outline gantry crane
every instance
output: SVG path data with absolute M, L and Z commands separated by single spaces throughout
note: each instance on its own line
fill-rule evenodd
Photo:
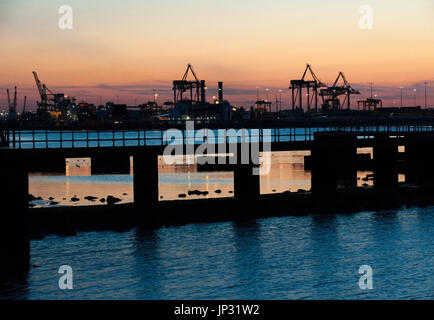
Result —
M 183 80 L 177 80 L 173 81 L 174 101 L 175 106 L 179 101 L 187 100 L 193 103 L 193 102 L 198 103 L 202 102 L 206 102 L 206 88 L 204 80 L 199 80 L 195 73 L 191 64 L 188 64 L 187 69 L 182 79 Z M 193 76 L 194 80 L 191 81 L 187 80 L 190 72 Z M 190 92 L 189 99 L 185 99 L 184 93 Z
M 316 76 L 311 67 L 310 64 L 307 64 L 306 68 L 300 80 L 292 80 L 289 88 L 292 92 L 292 109 L 303 109 L 303 89 L 307 89 L 306 97 L 306 101 L 307 111 L 310 111 L 313 106 L 317 111 L 318 107 L 318 89 L 320 88 L 327 87 L 327 85 L 321 82 L 317 76 Z M 309 71 L 312 80 L 305 80 Z M 312 89 L 312 94 L 310 93 Z
M 323 106 L 327 109 L 343 109 L 345 104 L 349 110 L 351 106 L 351 95 L 356 94 L 360 94 L 360 91 L 353 88 L 347 80 L 343 72 L 340 72 L 337 78 L 331 87 L 326 88 L 321 90 L 320 95 L 323 101 Z M 339 86 L 338 83 L 342 79 L 344 85 Z M 341 96 L 344 96 L 344 98 L 341 102 Z

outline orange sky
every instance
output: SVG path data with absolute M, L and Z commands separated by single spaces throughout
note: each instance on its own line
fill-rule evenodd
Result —
M 73 30 L 58 29 L 58 10 L 65 0 L 8 0 L 0 2 L 0 38 L 2 45 L 0 49 L 0 106 L 6 105 L 5 88 L 18 85 L 21 95 L 27 94 L 32 104 L 38 96 L 31 72 L 37 70 L 42 81 L 55 91 L 63 92 L 94 103 L 109 100 L 133 104 L 151 99 L 153 87 L 159 90 L 162 101 L 170 98 L 171 81 L 182 76 L 187 63 L 192 63 L 201 79 L 206 79 L 213 96 L 217 80 L 225 82 L 226 98 L 237 104 L 249 104 L 255 99 L 257 86 L 275 93 L 277 89 L 284 89 L 284 98 L 289 102 L 288 81 L 300 77 L 306 63 L 310 63 L 321 80 L 328 83 L 333 82 L 339 71 L 343 71 L 350 82 L 362 89 L 365 97 L 369 94 L 368 83 L 373 81 L 377 94 L 391 104 L 399 95 L 399 86 L 406 86 L 406 101 L 413 101 L 413 88 L 417 88 L 419 105 L 423 103 L 423 81 L 430 81 L 428 95 L 432 100 L 434 81 L 434 1 L 426 0 L 333 0 L 329 1 L 313 0 L 306 2 L 286 0 L 218 0 L 154 0 L 150 1 L 74 0 L 69 3 L 73 10 Z M 360 5 L 372 5 L 374 16 L 373 30 L 361 30 L 358 23 L 361 16 L 358 12 Z

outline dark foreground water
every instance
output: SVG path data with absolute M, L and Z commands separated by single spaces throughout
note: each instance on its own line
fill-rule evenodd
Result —
M 37 299 L 378 299 L 434 299 L 434 208 L 418 209 L 414 208 L 387 212 L 365 212 L 351 215 L 272 218 L 240 223 L 223 223 L 192 225 L 149 231 L 136 229 L 124 233 L 106 232 L 81 233 L 73 237 L 50 236 L 45 239 L 31 242 L 31 268 L 26 279 L 7 291 L 2 292 L 2 298 Z M 74 290 L 69 291 L 58 290 L 58 268 L 62 265 L 70 265 L 73 269 Z M 359 287 L 359 267 L 363 265 L 370 265 L 373 269 L 374 290 L 362 291 Z

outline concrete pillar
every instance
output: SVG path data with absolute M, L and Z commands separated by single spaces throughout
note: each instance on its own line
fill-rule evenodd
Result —
M 357 187 L 357 179 L 356 162 L 357 158 L 356 137 L 352 135 L 345 135 L 337 133 L 338 134 L 327 134 L 315 135 L 314 145 L 311 152 L 312 180 L 312 191 L 316 193 L 335 193 L 340 185 L 347 187 Z
M 253 175 L 253 170 L 254 166 L 250 165 L 239 165 L 234 168 L 234 187 L 235 199 L 244 201 L 247 200 L 255 200 L 259 198 L 260 194 L 260 175 Z
M 398 146 L 388 137 L 376 137 L 374 141 L 373 148 L 374 172 L 374 188 L 393 188 L 398 186 Z
M 421 138 L 419 139 L 409 139 L 405 146 L 405 159 L 406 161 L 405 166 L 406 180 L 408 183 L 428 185 L 434 184 L 434 140 L 430 139 L 425 139 Z
M 159 189 L 158 182 L 159 184 L 158 173 L 158 153 L 148 149 L 144 149 L 133 155 L 134 178 L 134 203 L 137 209 L 145 209 L 158 204 L 159 198 Z
M 255 200 L 259 198 L 260 194 L 260 178 L 259 174 L 255 174 L 254 169 L 256 167 L 258 167 L 260 154 L 253 149 L 249 148 L 250 152 L 249 163 L 244 165 L 242 162 L 241 149 L 241 145 L 238 145 L 237 165 L 234 166 L 234 189 L 235 199 L 243 201 Z
M 28 236 L 28 170 L 26 162 L 28 159 L 22 156 L 19 151 L 4 150 L 0 152 L 0 202 L 2 206 L 1 214 L 0 233 L 0 256 L 2 257 L 0 265 L 0 270 L 9 270 L 18 272 L 27 268 L 29 264 L 30 246 Z

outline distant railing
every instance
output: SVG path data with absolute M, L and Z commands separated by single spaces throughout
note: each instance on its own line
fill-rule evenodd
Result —
M 7 142 L 6 148 L 15 149 L 83 148 L 115 147 L 163 146 L 174 143 L 171 135 L 172 131 L 152 130 L 83 130 L 79 131 L 69 130 L 12 130 L 4 132 Z M 264 129 L 244 129 L 249 137 L 244 141 L 255 142 L 269 142 L 273 143 L 292 142 L 308 142 L 314 140 L 314 134 L 320 132 L 339 132 L 356 133 L 361 138 L 371 138 L 373 134 L 383 133 L 396 134 L 408 132 L 434 132 L 434 126 L 426 125 L 421 126 L 411 125 L 396 125 L 392 126 L 378 126 L 320 127 Z M 209 143 L 232 143 L 241 141 L 241 137 L 219 134 L 220 130 L 204 129 L 212 132 L 215 139 L 208 140 Z M 205 142 L 203 138 L 192 137 L 186 130 L 182 131 L 176 130 L 182 134 L 181 143 L 200 144 Z

